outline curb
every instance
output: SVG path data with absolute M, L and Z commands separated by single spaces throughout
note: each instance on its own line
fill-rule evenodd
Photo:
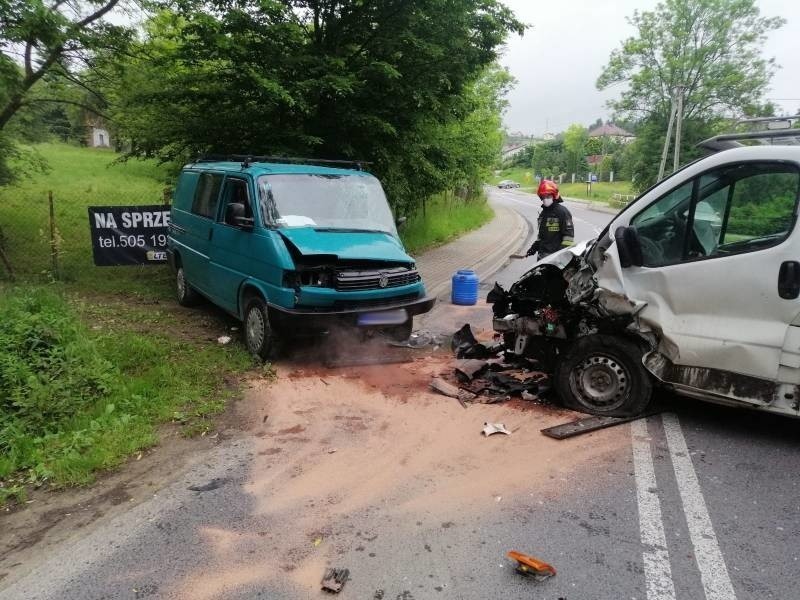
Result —
M 488 255 L 471 264 L 465 264 L 462 268 L 474 270 L 482 283 L 484 279 L 490 277 L 504 266 L 509 260 L 509 255 L 518 251 L 524 246 L 530 233 L 530 224 L 517 212 L 504 207 L 494 205 L 495 219 L 508 217 L 511 222 L 507 233 L 499 243 L 498 247 Z M 440 299 L 448 294 L 451 283 L 449 279 L 428 286 L 428 295 Z M 498 217 L 500 211 L 509 213 L 507 217 Z

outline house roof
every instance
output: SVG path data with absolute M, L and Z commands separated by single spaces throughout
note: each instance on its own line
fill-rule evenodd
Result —
M 589 137 L 600 137 L 604 136 L 619 137 L 635 137 L 633 134 L 613 124 L 605 124 L 607 125 L 602 125 L 594 129 L 589 132 Z

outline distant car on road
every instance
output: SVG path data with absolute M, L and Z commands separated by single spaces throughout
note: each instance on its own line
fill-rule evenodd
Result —
M 520 184 L 512 180 L 503 180 L 498 183 L 498 189 L 506 189 L 519 188 Z

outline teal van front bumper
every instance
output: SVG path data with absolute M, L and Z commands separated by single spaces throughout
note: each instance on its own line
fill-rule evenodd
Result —
M 435 298 L 424 296 L 420 297 L 419 293 L 415 293 L 385 298 L 375 297 L 371 299 L 339 299 L 327 306 L 318 306 L 298 305 L 292 309 L 272 304 L 270 306 L 276 327 L 294 332 L 313 332 L 324 331 L 335 325 L 349 326 L 363 326 L 367 320 L 378 321 L 381 314 L 396 314 L 400 311 L 405 311 L 407 319 L 430 311 L 435 303 Z M 374 317 L 366 320 L 365 317 Z

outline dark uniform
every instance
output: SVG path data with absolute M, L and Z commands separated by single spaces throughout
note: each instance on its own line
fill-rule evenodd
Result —
M 538 260 L 563 248 L 574 245 L 574 227 L 571 214 L 560 200 L 555 200 L 551 206 L 543 207 L 538 220 L 538 233 L 537 238 L 528 254 L 538 253 Z

